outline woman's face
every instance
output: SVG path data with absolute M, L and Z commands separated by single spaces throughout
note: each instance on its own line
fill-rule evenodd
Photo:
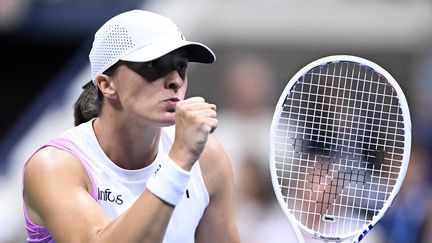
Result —
M 132 62 L 126 62 L 118 67 L 116 74 L 112 77 L 118 97 L 117 106 L 128 119 L 139 119 L 144 120 L 152 125 L 161 126 L 171 125 L 175 123 L 175 107 L 177 102 L 184 99 L 187 86 L 186 71 L 188 63 L 188 59 L 185 50 L 179 49 L 165 55 L 150 62 L 144 62 L 140 63 Z

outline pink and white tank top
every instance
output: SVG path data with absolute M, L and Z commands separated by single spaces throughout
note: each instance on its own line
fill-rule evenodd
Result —
M 148 166 L 144 168 L 136 170 L 129 170 L 123 169 L 114 164 L 105 154 L 97 141 L 92 124 L 93 120 L 65 131 L 60 135 L 41 147 L 52 146 L 69 152 L 78 157 L 86 170 L 92 182 L 92 196 L 98 203 L 110 219 L 116 218 L 130 207 L 145 189 L 147 180 L 155 171 L 159 164 L 163 164 L 163 155 L 167 154 L 172 146 L 174 135 L 174 126 L 170 127 L 162 128 L 160 137 L 158 153 L 154 162 Z M 209 196 L 205 186 L 198 160 L 191 170 L 192 176 L 183 199 L 175 208 L 166 232 L 163 243 L 174 243 L 176 242 L 193 243 L 196 228 L 209 202 Z M 33 223 L 28 216 L 24 206 L 24 212 L 26 227 L 28 234 L 28 242 L 35 243 L 55 242 L 52 238 L 47 228 Z

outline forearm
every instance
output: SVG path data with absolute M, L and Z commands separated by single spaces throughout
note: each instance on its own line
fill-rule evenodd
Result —
M 120 216 L 98 231 L 95 242 L 131 242 L 129 243 L 138 242 L 162 242 L 170 219 L 173 212 L 174 207 L 164 202 L 147 190 L 146 189 L 143 193 L 131 207 Z
M 167 156 L 162 164 L 160 164 L 159 168 L 147 181 L 147 186 L 143 193 L 129 209 L 113 222 L 108 225 L 105 229 L 99 232 L 98 236 L 105 242 L 106 238 L 115 242 L 162 242 L 169 222 L 173 212 L 174 207 L 181 201 L 187 185 L 191 176 L 190 172 L 184 170 Z M 126 231 L 129 234 L 127 239 L 123 236 Z M 116 236 L 115 238 L 108 236 L 112 234 Z

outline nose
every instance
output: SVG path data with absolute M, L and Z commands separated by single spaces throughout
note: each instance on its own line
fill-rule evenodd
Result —
M 167 89 L 171 89 L 175 91 L 176 91 L 184 85 L 185 81 L 186 78 L 179 74 L 180 73 L 176 70 L 172 70 L 171 72 L 167 74 L 165 86 Z

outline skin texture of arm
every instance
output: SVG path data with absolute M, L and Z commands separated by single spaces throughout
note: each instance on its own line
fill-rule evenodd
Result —
M 200 159 L 200 163 L 203 173 L 205 183 L 209 192 L 210 202 L 198 227 L 195 238 L 197 243 L 217 243 L 221 242 L 228 243 L 239 243 L 240 241 L 237 230 L 233 213 L 233 177 L 230 163 L 222 147 L 214 138 L 210 136 L 205 149 Z

